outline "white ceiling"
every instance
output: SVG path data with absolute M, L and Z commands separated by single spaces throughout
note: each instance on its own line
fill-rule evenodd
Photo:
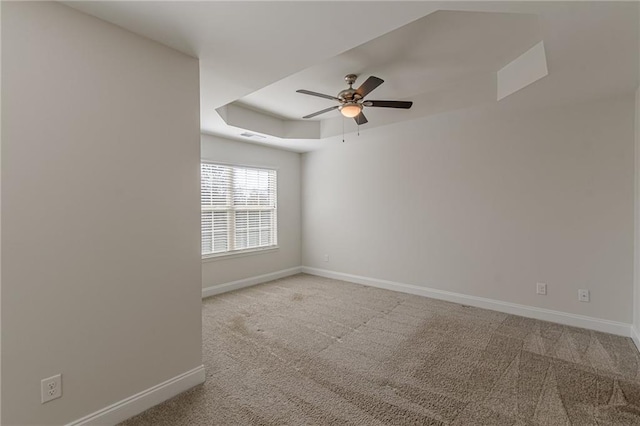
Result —
M 354 73 L 360 76 L 354 87 L 358 87 L 370 74 L 384 78 L 385 82 L 367 98 L 376 99 L 413 99 L 422 94 L 450 88 L 484 73 L 493 73 L 541 40 L 537 16 L 532 14 L 438 11 L 343 53 L 281 80 L 240 99 L 239 102 L 253 108 L 268 111 L 289 119 L 299 119 L 304 115 L 333 105 L 332 101 L 298 94 L 295 90 L 302 88 L 335 96 L 340 91 L 348 87 L 343 79 L 346 74 Z M 331 115 L 340 116 L 339 111 L 332 111 Z M 325 115 L 314 120 L 326 119 Z
M 342 79 L 347 72 L 361 75 L 357 85 L 370 75 L 380 76 L 386 82 L 368 97 L 372 99 L 408 99 L 416 102 L 410 111 L 368 108 L 368 128 L 495 101 L 495 72 L 541 39 L 547 51 L 548 76 L 504 100 L 518 107 L 539 107 L 634 91 L 638 83 L 638 3 L 594 2 L 282 2 L 86 2 L 66 2 L 66 4 L 199 58 L 201 66 L 201 125 L 204 132 L 252 142 L 240 136 L 244 129 L 227 126 L 215 109 L 233 102 L 271 115 L 292 119 L 331 106 L 331 101 L 294 93 L 301 88 L 333 95 L 346 86 Z M 322 147 L 322 141 L 282 139 L 270 136 L 257 142 L 301 152 Z M 341 132 L 342 120 L 336 111 L 322 116 L 322 137 Z M 348 121 L 346 132 L 355 130 L 355 123 Z

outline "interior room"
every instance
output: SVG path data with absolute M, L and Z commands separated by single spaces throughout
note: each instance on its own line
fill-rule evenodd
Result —
M 0 6 L 1 139 L 0 146 L 0 424 L 4 425 L 631 425 L 640 422 L 640 2 L 331 1 L 254 2 L 236 1 L 1 1 Z

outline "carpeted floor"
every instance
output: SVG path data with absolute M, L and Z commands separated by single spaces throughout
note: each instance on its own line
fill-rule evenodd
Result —
M 203 358 L 207 373 L 206 383 L 127 421 L 123 425 L 555 425 L 640 425 L 640 357 L 631 339 L 420 297 L 306 275 L 299 275 L 207 299 L 203 303 Z

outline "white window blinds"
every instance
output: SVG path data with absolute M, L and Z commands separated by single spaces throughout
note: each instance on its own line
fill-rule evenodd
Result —
M 202 256 L 208 256 L 231 252 L 277 246 L 277 174 L 275 170 L 223 165 L 207 163 L 201 163 L 201 204 Z

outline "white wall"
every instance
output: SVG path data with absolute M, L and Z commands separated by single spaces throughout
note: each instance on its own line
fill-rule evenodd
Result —
M 640 349 L 640 59 L 639 57 L 638 68 L 638 79 L 639 85 L 636 91 L 635 118 L 635 169 L 636 173 L 635 178 L 635 245 L 634 260 L 635 264 L 634 277 L 634 319 L 633 323 L 634 333 L 634 340 Z M 638 9 L 638 23 L 637 27 L 638 35 L 638 46 L 640 46 L 640 6 Z
M 2 361 L 2 332 L 1 334 L 2 326 L 2 271 L 2 267 L 1 242 L 0 245 L 0 425 L 2 421 L 2 385 L 1 387 L 2 379 L 2 367 L 1 369 Z M 1 165 L 2 161 L 1 159 L 2 155 L 2 135 L 0 130 L 0 243 L 1 241 L 1 222 L 2 224 L 1 215 L 1 199 L 2 201 L 1 192 L 1 183 L 2 169 Z M 1 60 L 2 56 L 1 52 L 2 40 L 1 21 L 2 23 L 2 2 L 0 2 L 0 77 L 2 74 Z M 1 121 L 2 116 L 1 107 L 2 102 L 0 102 L 0 129 L 2 129 L 2 125 Z M 2 93 L 2 79 L 0 78 L 0 93 Z
M 640 345 L 640 87 L 636 90 L 635 103 L 635 197 L 635 223 L 634 276 L 634 309 L 633 326 L 635 335 L 633 336 L 637 345 Z M 639 75 L 640 73 L 640 64 L 639 66 Z
M 303 265 L 375 278 L 628 323 L 632 322 L 634 199 L 634 99 L 630 96 L 538 111 L 510 111 L 503 104 L 476 110 L 450 113 L 362 132 L 360 137 L 348 135 L 346 143 L 333 144 L 325 149 L 303 155 Z M 577 288 L 591 289 L 591 303 L 577 301 Z M 535 282 L 548 283 L 548 296 L 535 295 Z M 329 254 L 330 262 L 323 262 L 322 255 Z
M 202 286 L 205 288 L 300 266 L 301 262 L 301 241 L 300 154 L 248 143 L 233 141 L 209 135 L 202 135 L 201 155 L 203 160 L 233 164 L 273 168 L 278 170 L 278 241 L 279 249 L 273 251 L 234 257 L 202 261 Z
M 201 365 L 201 273 L 199 239 L 199 97 L 197 60 L 57 3 L 6 2 L 2 6 L 2 211 L 2 425 L 65 424 Z M 40 379 L 59 373 L 63 374 L 63 398 L 40 405 Z

